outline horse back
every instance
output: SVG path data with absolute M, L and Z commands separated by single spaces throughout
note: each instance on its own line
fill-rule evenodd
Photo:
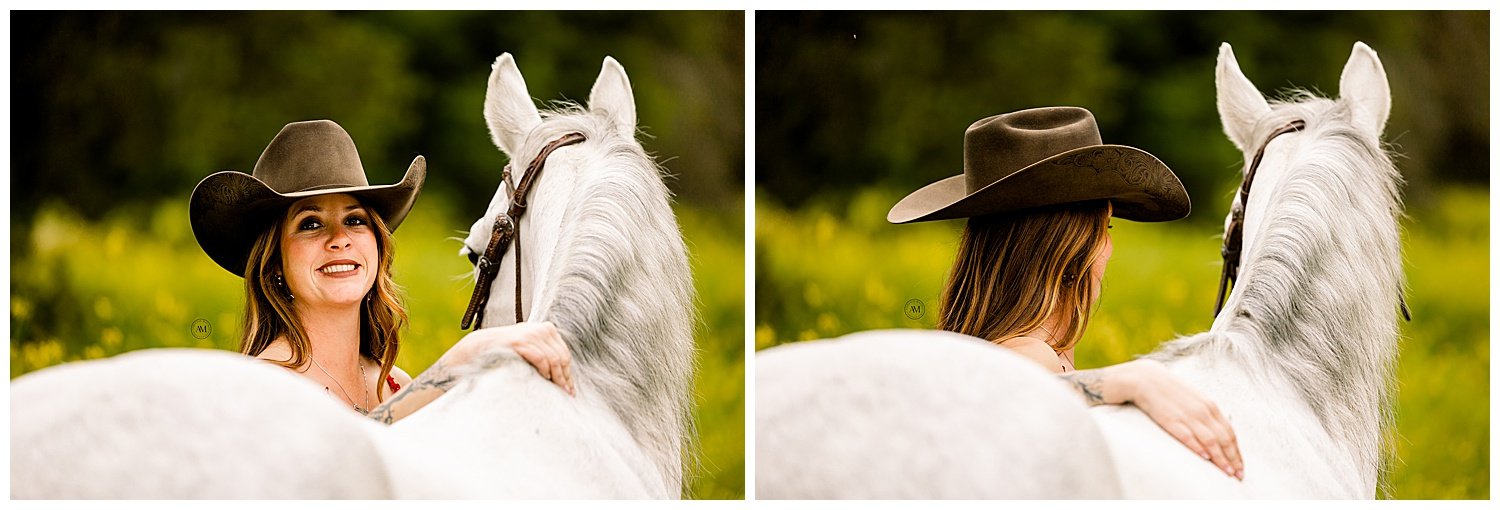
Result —
M 497 362 L 471 374 L 423 409 L 397 422 L 380 436 L 380 446 L 391 466 L 398 498 L 607 499 L 680 498 L 680 488 L 666 482 L 647 454 L 608 405 L 587 373 L 577 373 L 577 397 L 570 396 L 551 382 L 537 375 L 535 368 L 507 349 Z
M 1347 455 L 1334 455 L 1337 446 L 1296 391 L 1273 373 L 1252 373 L 1247 364 L 1234 358 L 1235 350 L 1204 348 L 1183 356 L 1164 360 L 1172 374 L 1214 402 L 1233 428 L 1244 465 L 1244 481 L 1233 478 L 1194 454 L 1133 405 L 1093 407 L 1089 411 L 1108 443 L 1127 499 L 1226 498 L 1363 498 L 1354 480 L 1340 474 L 1350 472 L 1351 466 L 1336 464 Z M 1211 332 L 1188 341 L 1210 340 Z
M 756 497 L 765 499 L 1044 498 L 1118 498 L 1120 489 L 1106 445 L 1082 401 L 1051 374 L 1007 349 L 967 336 L 942 331 L 892 330 L 856 333 L 838 339 L 788 344 L 756 354 Z
M 390 495 L 385 465 L 372 444 L 364 419 L 338 405 L 313 384 L 276 367 L 236 353 L 196 349 L 150 349 L 96 361 L 68 363 L 27 374 L 11 383 L 11 497 L 23 499 L 89 499 L 382 498 Z

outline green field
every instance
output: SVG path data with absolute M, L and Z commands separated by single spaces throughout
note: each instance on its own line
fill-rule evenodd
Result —
M 33 370 L 73 360 L 104 358 L 132 350 L 163 347 L 188 347 L 236 350 L 242 299 L 242 280 L 217 267 L 198 247 L 190 231 L 185 199 L 150 207 L 117 209 L 99 222 L 87 222 L 63 206 L 44 205 L 31 225 L 12 225 L 10 375 L 14 378 Z M 731 204 L 723 213 L 680 206 L 676 209 L 689 249 L 699 299 L 694 421 L 697 432 L 685 495 L 692 498 L 737 499 L 744 498 L 744 291 L 743 206 Z M 425 369 L 462 336 L 458 324 L 469 297 L 471 265 L 458 254 L 460 233 L 474 220 L 447 209 L 444 200 L 427 200 L 416 207 L 398 232 L 394 280 L 405 289 L 411 319 L 396 363 L 414 376 Z M 201 341 L 190 334 L 190 325 L 199 318 L 209 321 L 212 333 Z
M 1403 222 L 1409 305 L 1416 320 L 1402 325 L 1398 380 L 1396 460 L 1388 477 L 1393 497 L 1403 499 L 1489 498 L 1489 233 L 1487 189 L 1444 190 L 1433 210 L 1415 211 Z M 756 350 L 798 340 L 833 337 L 860 330 L 890 328 L 934 328 L 937 303 L 963 223 L 956 221 L 889 226 L 884 220 L 887 209 L 902 196 L 890 191 L 864 190 L 842 207 L 816 204 L 790 212 L 762 193 L 756 204 Z M 1114 253 L 1105 278 L 1101 304 L 1076 352 L 1079 369 L 1119 363 L 1152 350 L 1162 341 L 1209 328 L 1220 268 L 1218 229 L 1185 224 L 1145 224 L 1114 220 Z M 924 313 L 913 320 L 905 315 L 908 301 L 920 300 Z

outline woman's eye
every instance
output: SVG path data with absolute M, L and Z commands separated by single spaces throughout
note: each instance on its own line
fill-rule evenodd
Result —
M 318 228 L 322 226 L 320 222 L 314 219 L 306 219 L 301 222 L 298 226 L 299 230 L 310 230 Z
M 363 217 L 359 216 L 351 216 L 345 219 L 345 224 L 351 226 L 356 226 L 365 225 L 369 222 Z

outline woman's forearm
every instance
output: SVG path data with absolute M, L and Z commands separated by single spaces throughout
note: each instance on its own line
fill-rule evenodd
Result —
M 1132 400 L 1134 388 L 1125 370 L 1130 363 L 1126 363 L 1103 368 L 1083 370 L 1063 374 L 1058 376 L 1083 398 L 1089 406 L 1105 404 L 1123 404 Z
M 436 362 L 404 388 L 367 415 L 372 419 L 388 424 L 395 422 L 415 412 L 441 396 L 463 379 L 518 358 L 532 365 L 537 371 L 569 393 L 573 393 L 570 353 L 554 325 L 548 322 L 517 324 L 481 329 L 464 336 Z
M 470 371 L 466 370 L 474 359 L 472 344 L 462 340 L 447 351 L 431 366 L 390 398 L 369 413 L 367 417 L 386 424 L 390 424 L 404 418 L 420 409 L 444 394 Z
M 440 359 L 390 398 L 369 413 L 367 417 L 386 424 L 390 424 L 403 418 L 418 410 L 445 393 L 458 381 L 457 371 L 451 369 L 446 358 Z

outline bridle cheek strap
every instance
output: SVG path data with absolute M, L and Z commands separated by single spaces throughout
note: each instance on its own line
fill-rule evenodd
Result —
M 502 213 L 493 224 L 489 243 L 483 253 L 476 262 L 477 277 L 471 298 L 461 323 L 461 329 L 470 329 L 471 324 L 483 321 L 483 309 L 487 301 L 491 286 L 498 272 L 498 263 L 504 255 L 515 232 L 514 224 L 508 214 Z
M 514 240 L 516 248 L 515 318 L 517 323 L 522 322 L 521 252 L 518 223 L 528 207 L 527 199 L 531 186 L 544 167 L 547 157 L 558 148 L 583 142 L 587 139 L 581 133 L 573 132 L 549 142 L 528 165 L 525 175 L 513 186 L 508 210 L 497 216 L 492 228 L 490 240 L 485 250 L 476 263 L 476 283 L 467 308 L 461 322 L 461 329 L 470 329 L 471 325 L 477 329 L 483 321 L 483 316 L 493 282 L 498 273 L 498 265 Z M 508 166 L 502 178 L 510 185 L 511 175 Z
M 1221 250 L 1223 263 L 1214 312 L 1215 318 L 1221 312 L 1228 288 L 1232 288 L 1239 270 L 1243 240 L 1244 212 L 1249 198 L 1249 193 L 1259 165 L 1269 144 L 1276 138 L 1284 134 L 1301 131 L 1306 126 L 1303 120 L 1293 120 L 1275 131 L 1260 145 L 1245 173 L 1244 179 L 1238 193 L 1238 198 L 1231 209 L 1230 221 Z

